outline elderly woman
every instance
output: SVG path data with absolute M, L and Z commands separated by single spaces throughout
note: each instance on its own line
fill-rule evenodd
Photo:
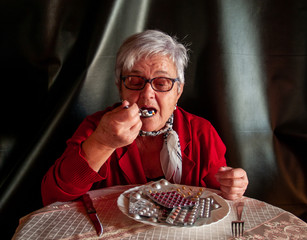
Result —
M 125 41 L 118 51 L 116 65 L 116 82 L 122 102 L 89 116 L 84 120 L 70 140 L 67 141 L 67 148 L 63 154 L 47 172 L 42 182 L 42 198 L 45 205 L 57 201 L 66 201 L 76 199 L 89 190 L 123 184 L 143 184 L 163 177 L 173 183 L 214 188 L 219 188 L 225 198 L 234 200 L 241 197 L 244 193 L 248 184 L 246 172 L 242 169 L 234 169 L 226 166 L 225 155 L 226 148 L 214 128 L 207 120 L 189 113 L 176 105 L 183 91 L 184 85 L 184 70 L 188 62 L 187 49 L 175 39 L 159 31 L 149 30 L 132 36 Z

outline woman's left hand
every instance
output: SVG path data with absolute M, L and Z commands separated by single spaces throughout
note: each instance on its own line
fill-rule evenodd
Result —
M 221 167 L 217 173 L 216 176 L 217 181 L 220 183 L 220 189 L 222 192 L 222 196 L 227 199 L 231 200 L 235 200 L 241 198 L 243 195 L 248 185 L 248 180 L 247 173 L 241 168 Z

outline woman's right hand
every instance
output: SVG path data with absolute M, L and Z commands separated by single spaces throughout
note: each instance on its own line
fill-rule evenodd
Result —
M 112 111 L 108 112 L 102 117 L 98 126 L 94 132 L 94 136 L 97 142 L 101 143 L 103 145 L 114 149 L 128 145 L 132 143 L 138 135 L 142 125 L 139 114 L 139 108 L 135 103 L 130 106 L 128 101 L 124 100 L 122 103 L 122 105 L 116 108 Z
M 137 137 L 142 126 L 142 123 L 139 114 L 139 109 L 136 103 L 129 105 L 129 102 L 125 100 L 122 105 L 107 113 L 103 115 L 96 129 L 92 134 L 87 140 L 83 142 L 82 147 L 82 151 L 84 156 L 87 160 L 89 164 L 95 171 L 99 171 L 100 168 L 103 164 L 113 152 L 117 148 L 119 148 L 131 144 Z

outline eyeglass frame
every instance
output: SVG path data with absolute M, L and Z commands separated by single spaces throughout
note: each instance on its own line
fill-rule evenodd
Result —
M 120 78 L 123 82 L 125 87 L 130 90 L 139 91 L 145 88 L 146 84 L 149 83 L 154 91 L 161 92 L 168 92 L 172 90 L 175 82 L 180 82 L 179 78 L 175 78 L 161 77 L 157 77 L 150 79 L 148 79 L 144 77 L 137 75 L 128 75 L 124 76 L 120 75 Z M 165 91 L 157 90 L 153 88 L 152 82 L 158 78 L 164 78 L 172 81 L 172 85 L 170 89 Z M 132 89 L 126 86 L 125 81 L 128 77 L 138 77 L 144 80 L 144 84 L 142 88 L 138 89 Z

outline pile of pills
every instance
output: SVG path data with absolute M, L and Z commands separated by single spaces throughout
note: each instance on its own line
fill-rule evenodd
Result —
M 189 213 L 188 215 L 188 209 L 179 207 L 175 207 L 168 216 L 166 220 L 167 223 L 172 224 L 181 224 L 185 225 L 185 223 L 190 223 L 190 225 L 192 225 L 194 221 L 192 218 L 192 215 Z
M 147 195 L 155 202 L 167 208 L 172 208 L 180 206 L 180 207 L 193 206 L 197 203 L 189 199 L 184 197 L 177 192 L 176 191 L 172 191 L 170 192 L 156 192 L 154 193 L 152 192 Z
M 221 207 L 215 200 L 213 197 L 202 198 L 203 189 L 193 194 L 191 189 L 188 189 L 184 186 L 181 188 L 176 187 L 164 179 L 149 185 L 145 185 L 141 191 L 131 193 L 129 201 L 129 213 L 136 219 L 142 219 L 143 216 L 153 222 L 167 223 L 172 225 L 187 226 L 192 225 L 200 218 L 210 218 L 212 210 L 217 209 Z
M 166 220 L 167 223 L 177 225 L 193 225 L 198 218 L 209 218 L 210 216 L 211 211 L 220 207 L 217 203 L 215 203 L 214 199 L 210 197 L 206 198 L 200 198 L 198 202 L 191 208 L 183 208 L 179 206 L 174 208 L 173 209 L 168 216 Z

